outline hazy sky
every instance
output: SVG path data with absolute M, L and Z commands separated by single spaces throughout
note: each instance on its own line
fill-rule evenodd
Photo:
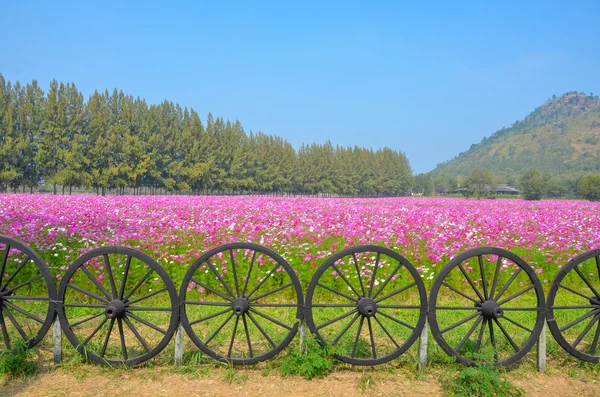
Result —
M 432 170 L 437 163 L 451 158 L 502 127 L 524 117 L 551 96 L 574 90 L 600 94 L 600 1 L 520 2 L 456 1 L 441 2 L 261 1 L 120 2 L 1 1 L 0 71 L 8 80 L 26 82 L 36 78 L 45 89 L 51 79 L 75 83 L 86 96 L 96 90 L 117 88 L 155 103 L 167 99 L 197 110 L 204 119 L 209 111 L 216 116 L 240 120 L 246 129 L 279 135 L 299 146 L 301 142 L 324 142 L 329 139 L 334 145 L 388 146 L 406 153 L 416 173 Z

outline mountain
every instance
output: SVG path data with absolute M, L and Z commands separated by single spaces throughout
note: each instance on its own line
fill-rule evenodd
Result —
M 448 177 L 466 176 L 475 168 L 486 167 L 502 180 L 511 182 L 527 169 L 535 168 L 560 178 L 575 178 L 582 175 L 600 171 L 600 97 L 574 92 L 569 92 L 559 97 L 554 96 L 522 120 L 516 122 L 509 128 L 503 128 L 477 144 L 473 144 L 469 149 L 450 160 L 440 164 L 431 172 L 432 176 L 444 175 Z

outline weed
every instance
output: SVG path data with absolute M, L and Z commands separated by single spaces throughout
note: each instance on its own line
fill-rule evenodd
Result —
M 36 365 L 31 359 L 32 351 L 24 340 L 20 340 L 15 343 L 14 350 L 11 352 L 6 352 L 0 355 L 0 374 L 6 375 L 10 377 L 15 377 L 19 376 L 23 377 L 37 373 L 38 369 Z
M 333 365 L 329 356 L 331 352 L 327 349 L 322 348 L 315 338 L 307 338 L 304 346 L 300 349 L 296 348 L 289 350 L 287 354 L 281 361 L 280 371 L 282 375 L 300 375 L 310 380 L 315 377 L 323 377 L 331 370 Z
M 360 378 L 358 382 L 358 386 L 362 393 L 366 393 L 368 390 L 372 388 L 375 382 L 373 375 L 369 373 L 370 374 L 363 374 Z
M 223 373 L 222 380 L 225 383 L 231 384 L 236 383 L 234 384 L 242 385 L 248 381 L 248 375 L 244 374 L 238 374 L 238 373 L 233 365 L 228 365 L 226 369 L 225 369 Z
M 442 386 L 449 395 L 457 397 L 470 397 L 474 396 L 483 397 L 508 397 L 521 396 L 524 394 L 524 390 L 514 385 L 503 377 L 500 369 L 488 363 L 492 355 L 488 353 L 474 354 L 474 357 L 481 362 L 472 367 L 466 367 L 460 370 L 457 376 L 451 379 L 442 381 Z

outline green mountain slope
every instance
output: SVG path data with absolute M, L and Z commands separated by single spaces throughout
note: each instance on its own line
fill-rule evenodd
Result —
M 553 97 L 521 121 L 516 122 L 509 128 L 503 128 L 477 144 L 473 144 L 470 148 L 453 159 L 438 165 L 432 172 L 432 176 L 445 175 L 450 177 L 465 176 L 477 167 L 486 167 L 503 180 L 512 180 L 528 168 L 536 168 L 556 176 L 565 177 L 572 177 L 600 171 L 600 97 L 570 91 L 560 97 Z

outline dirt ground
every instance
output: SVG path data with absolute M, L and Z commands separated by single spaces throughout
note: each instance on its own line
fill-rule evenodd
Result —
M 140 396 L 293 396 L 301 395 L 320 396 L 341 396 L 345 397 L 369 395 L 376 396 L 444 396 L 437 374 L 431 373 L 417 377 L 403 374 L 372 371 L 364 373 L 357 371 L 347 371 L 335 372 L 322 379 L 306 380 L 300 377 L 282 377 L 275 370 L 265 374 L 259 370 L 236 370 L 216 368 L 186 373 L 177 373 L 171 368 L 148 368 L 124 370 L 110 370 L 86 364 L 83 369 L 61 368 L 34 376 L 25 380 L 15 379 L 0 384 L 0 396 Z M 524 375 L 514 372 L 509 374 L 509 379 L 525 390 L 528 396 L 566 397 L 571 396 L 600 396 L 600 379 L 582 379 L 558 373 Z

